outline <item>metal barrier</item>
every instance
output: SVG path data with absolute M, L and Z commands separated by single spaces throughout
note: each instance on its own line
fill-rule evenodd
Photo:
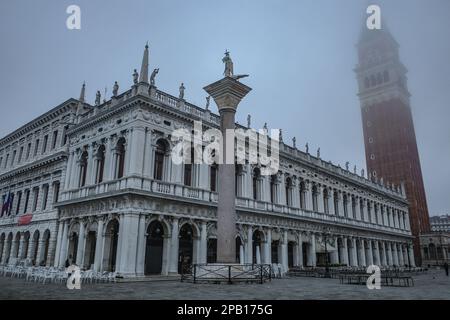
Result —
M 272 279 L 271 265 L 267 264 L 195 264 L 191 265 L 186 265 L 182 266 L 181 281 L 190 281 L 194 283 L 205 282 L 221 283 L 224 282 L 231 284 L 236 282 L 257 283 L 261 284 Z

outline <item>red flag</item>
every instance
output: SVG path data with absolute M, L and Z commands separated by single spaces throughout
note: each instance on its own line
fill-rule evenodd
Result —
M 26 225 L 30 223 L 33 217 L 33 215 L 31 214 L 26 214 L 21 216 L 20 216 L 18 220 L 18 224 L 19 226 L 22 225 Z

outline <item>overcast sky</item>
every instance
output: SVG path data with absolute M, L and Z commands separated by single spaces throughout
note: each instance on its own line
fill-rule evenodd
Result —
M 139 69 L 145 41 L 150 43 L 150 68 L 161 68 L 156 82 L 159 89 L 177 95 L 180 82 L 185 82 L 185 99 L 200 106 L 205 104 L 204 86 L 220 78 L 223 71 L 222 57 L 226 48 L 231 52 L 235 73 L 247 73 L 251 76 L 243 81 L 254 89 L 239 106 L 237 120 L 244 125 L 248 113 L 252 114 L 252 127 L 261 128 L 266 121 L 270 128 L 282 128 L 286 143 L 295 135 L 301 150 L 307 141 L 314 152 L 320 145 L 322 158 L 343 165 L 347 161 L 359 168 L 365 167 L 364 146 L 356 80 L 353 70 L 357 62 L 356 43 L 366 16 L 367 0 L 252 0 L 229 1 L 203 0 L 109 0 L 52 0 L 1 0 L 0 5 L 0 137 L 5 135 L 71 97 L 78 98 L 82 81 L 87 81 L 87 100 L 93 104 L 96 90 L 103 92 L 106 85 L 110 96 L 113 82 L 118 81 L 121 92 L 132 85 L 132 69 Z M 401 59 L 408 69 L 409 89 L 430 215 L 450 213 L 450 62 L 450 0 L 397 0 L 376 2 L 381 5 L 382 15 L 400 46 Z M 81 7 L 81 30 L 67 30 L 66 25 L 66 9 L 71 3 Z

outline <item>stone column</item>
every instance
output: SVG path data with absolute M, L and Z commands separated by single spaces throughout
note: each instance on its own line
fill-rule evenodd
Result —
M 139 215 L 132 213 L 127 213 L 123 215 L 123 219 L 120 223 L 119 230 L 121 226 L 123 226 L 121 231 L 119 234 L 119 239 L 118 243 L 120 247 L 120 251 L 118 248 L 118 265 L 117 272 L 125 276 L 135 276 L 136 274 L 137 251 L 138 243 Z
M 144 162 L 145 140 L 145 136 L 146 134 L 144 126 L 137 126 L 132 128 L 130 146 L 127 151 L 131 155 L 129 159 L 130 161 L 128 174 L 131 176 L 135 176 L 131 180 L 131 184 L 136 187 L 140 187 L 140 180 L 138 177 L 142 176 L 144 172 Z
M 308 266 L 316 266 L 316 251 L 315 240 L 315 236 L 313 233 L 311 236 L 311 242 L 309 248 L 310 249 L 308 255 Z
M 59 260 L 61 248 L 62 239 L 63 227 L 64 222 L 59 222 L 57 237 L 57 240 L 55 252 L 54 267 L 58 267 L 59 265 Z M 42 238 L 42 235 L 40 235 L 40 238 Z M 37 263 L 40 263 L 40 261 L 37 261 Z M 36 260 L 38 259 L 36 256 Z
M 360 257 L 360 266 L 367 266 L 365 250 L 365 240 L 361 239 Z
M 81 220 L 79 224 L 80 226 L 80 230 L 78 240 L 77 255 L 76 260 L 76 264 L 80 267 L 82 267 L 83 260 L 84 256 L 85 240 L 86 240 L 85 235 L 85 224 Z
M 136 275 L 140 276 L 144 275 L 146 247 L 146 227 L 145 218 L 146 218 L 145 214 L 141 213 L 139 217 L 138 238 L 138 249 L 137 256 Z
M 67 221 L 63 221 L 64 226 L 63 231 L 62 237 L 60 254 L 59 259 L 59 267 L 64 267 L 65 265 L 65 261 L 67 257 L 68 243 L 68 231 L 69 221 L 65 220 Z
M 381 261 L 380 254 L 379 242 L 377 241 L 375 241 L 375 264 L 379 266 L 381 266 L 382 265 Z
M 283 270 L 286 271 L 288 271 L 288 234 L 286 230 L 283 233 L 282 237 L 281 248 L 281 262 L 283 266 Z
M 206 263 L 207 261 L 207 223 L 206 221 L 202 221 L 201 226 L 200 245 L 200 256 L 199 263 Z
M 267 229 L 267 233 L 266 238 L 267 236 L 266 243 L 266 250 L 265 259 L 266 259 L 265 263 L 270 264 L 272 264 L 271 250 L 272 238 L 272 231 L 271 229 Z
M 372 242 L 370 239 L 368 242 L 368 250 L 366 255 L 366 259 L 367 265 L 372 265 L 374 264 L 373 257 L 373 251 Z
M 298 233 L 298 266 L 303 267 L 304 262 L 303 259 L 303 250 L 302 233 Z
M 382 264 L 383 266 L 387 266 L 389 265 L 387 259 L 387 255 L 385 242 L 383 240 L 382 242 L 382 251 L 383 249 L 382 258 Z
M 357 251 L 357 247 L 356 238 L 352 238 L 352 252 L 350 262 L 351 266 L 358 266 Z
M 246 263 L 252 263 L 253 261 L 253 250 L 252 239 L 253 233 L 252 226 L 248 225 L 250 226 L 247 226 L 247 237 L 246 250 L 247 256 Z
M 203 88 L 214 100 L 219 109 L 221 125 L 220 126 L 223 138 L 223 163 L 219 165 L 218 205 L 217 214 L 217 262 L 222 263 L 235 263 L 236 258 L 235 247 L 236 225 L 235 194 L 235 184 L 234 143 L 229 143 L 227 147 L 227 141 L 234 141 L 234 137 L 227 137 L 227 130 L 235 130 L 235 115 L 238 105 L 241 100 L 251 89 L 251 88 L 229 76 L 226 77 Z
M 393 266 L 395 263 L 393 257 L 392 245 L 389 241 L 387 244 L 388 252 L 389 266 Z
M 342 263 L 348 266 L 350 265 L 349 261 L 348 250 L 347 238 L 343 237 L 342 239 L 343 245 L 343 250 L 341 257 L 342 255 Z
M 362 221 L 361 215 L 360 198 L 357 196 L 355 196 L 355 214 L 356 214 L 355 216 L 356 220 L 360 221 L 361 219 Z
M 409 258 L 407 246 L 405 245 L 404 244 L 402 251 L 403 249 L 403 256 L 404 264 L 409 265 L 409 261 L 408 256 Z M 444 257 L 445 259 L 445 254 Z
M 170 255 L 169 268 L 169 273 L 176 274 L 178 274 L 178 270 L 179 240 L 179 230 L 178 225 L 179 223 L 178 218 L 173 218 L 172 224 L 171 239 L 170 243 L 171 243 Z
M 306 180 L 305 183 L 305 196 L 304 194 L 305 200 L 305 209 L 307 210 L 311 210 L 313 209 L 312 200 L 312 186 L 310 182 Z
M 403 249 L 401 244 L 399 245 L 398 246 L 398 252 L 399 266 L 404 266 L 405 263 L 403 257 Z
M 339 250 L 338 244 L 338 240 L 336 236 L 334 240 L 335 244 L 335 248 L 336 250 L 331 251 L 330 254 L 330 263 L 333 264 L 338 264 L 339 262 L 339 254 L 338 250 Z
M 101 219 L 98 219 L 98 225 L 96 241 L 96 248 L 94 260 L 94 270 L 97 271 L 101 271 L 102 269 L 101 263 L 103 259 L 103 248 L 104 244 L 103 225 L 103 219 L 99 218 Z

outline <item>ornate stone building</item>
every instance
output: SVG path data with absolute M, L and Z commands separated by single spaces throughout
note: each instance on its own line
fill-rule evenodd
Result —
M 71 99 L 4 138 L 0 142 L 1 171 L 0 176 L 0 190 L 7 208 L 0 219 L 0 263 L 12 263 L 23 259 L 36 264 L 43 260 L 47 265 L 62 266 L 69 257 L 84 268 L 114 271 L 125 277 L 178 273 L 181 262 L 197 263 L 214 262 L 216 257 L 216 222 L 218 174 L 216 165 L 198 164 L 175 165 L 171 160 L 171 133 L 178 128 L 193 129 L 194 120 L 202 120 L 204 129 L 219 128 L 219 115 L 185 101 L 183 87 L 178 98 L 156 89 L 154 75 L 148 80 L 148 50 L 146 46 L 140 74 L 135 73 L 132 88 L 119 94 L 117 86 L 112 98 L 102 103 L 98 94 L 94 106 L 84 102 L 84 86 L 79 100 Z M 331 263 L 355 266 L 378 265 L 414 265 L 407 201 L 402 187 L 372 182 L 362 176 L 280 142 L 280 167 L 277 175 L 263 176 L 258 165 L 238 165 L 236 172 L 236 206 L 237 212 L 236 259 L 242 263 L 279 263 L 286 269 L 291 266 L 313 266 L 323 264 L 327 253 Z M 11 211 L 7 200 L 14 193 L 14 203 Z M 33 215 L 25 221 L 23 215 Z

